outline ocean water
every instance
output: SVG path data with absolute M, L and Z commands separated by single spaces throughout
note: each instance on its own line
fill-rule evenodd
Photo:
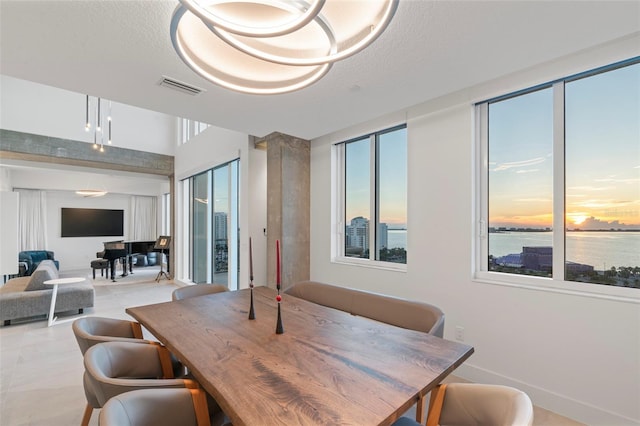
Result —
M 598 270 L 609 269 L 613 266 L 622 266 L 629 267 L 640 266 L 640 232 L 567 232 L 566 237 L 566 260 L 574 262 L 593 266 Z M 552 246 L 552 232 L 506 232 L 502 233 L 489 233 L 489 253 L 495 257 L 521 253 L 523 246 Z
M 389 248 L 402 248 L 406 249 L 407 245 L 407 230 L 387 230 L 387 243 Z
M 566 242 L 567 260 L 578 263 L 592 265 L 598 270 L 609 269 L 613 266 L 640 266 L 640 232 L 568 232 Z M 506 232 L 489 234 L 489 253 L 497 257 L 521 253 L 523 246 L 552 246 L 552 232 Z M 401 247 L 406 249 L 407 230 L 389 230 L 387 235 L 389 248 Z

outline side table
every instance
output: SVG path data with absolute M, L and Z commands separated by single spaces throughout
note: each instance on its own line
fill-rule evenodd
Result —
M 50 327 L 54 324 L 58 317 L 54 317 L 55 305 L 57 297 L 58 287 L 60 285 L 72 284 L 79 283 L 85 281 L 85 278 L 81 277 L 71 277 L 69 278 L 62 278 L 44 281 L 43 284 L 48 285 L 52 285 L 53 287 L 52 297 L 48 319 L 48 327 Z

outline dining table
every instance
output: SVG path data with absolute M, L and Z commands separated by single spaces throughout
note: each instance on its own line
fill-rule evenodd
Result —
M 126 312 L 138 321 L 175 355 L 187 367 L 189 372 L 216 401 L 234 425 L 390 425 L 415 404 L 423 403 L 424 396 L 474 353 L 473 346 L 444 339 L 422 332 L 397 327 L 286 295 L 277 300 L 278 292 L 270 287 L 261 286 L 253 288 L 213 294 L 176 301 L 127 308 Z M 278 310 L 280 315 L 281 334 L 276 333 Z M 255 319 L 248 319 L 251 305 L 254 309 Z

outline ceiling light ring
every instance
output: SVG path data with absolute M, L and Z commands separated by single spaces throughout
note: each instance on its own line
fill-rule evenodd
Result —
M 189 10 L 179 4 L 174 11 L 170 25 L 170 34 L 173 47 L 180 58 L 186 65 L 203 78 L 215 84 L 225 88 L 248 94 L 269 95 L 289 93 L 311 85 L 326 75 L 332 66 L 332 63 L 322 64 L 318 66 L 318 70 L 305 80 L 299 81 L 293 84 L 272 88 L 264 88 L 243 86 L 226 81 L 211 74 L 197 64 L 187 55 L 178 39 L 178 28 L 180 21 L 187 11 Z
M 273 37 L 288 34 L 297 30 L 305 26 L 319 14 L 324 5 L 326 0 L 314 0 L 310 3 L 304 0 L 295 0 L 286 2 L 282 0 L 262 0 L 261 3 L 272 5 L 281 9 L 287 9 L 291 10 L 290 6 L 296 6 L 294 10 L 302 12 L 289 22 L 272 27 L 258 28 L 246 26 L 229 21 L 213 13 L 200 4 L 199 0 L 179 0 L 189 11 L 200 18 L 204 23 L 216 26 L 228 32 L 243 36 L 254 37 Z M 216 4 L 221 3 L 232 3 L 247 2 L 247 0 L 216 0 L 210 3 Z
M 399 0 L 388 0 L 386 9 L 380 22 L 374 26 L 371 32 L 356 43 L 341 51 L 333 51 L 326 56 L 311 58 L 293 58 L 275 55 L 254 48 L 242 42 L 236 38 L 229 32 L 221 31 L 214 26 L 206 24 L 216 35 L 229 44 L 239 50 L 256 58 L 279 64 L 298 66 L 309 66 L 335 62 L 354 55 L 368 46 L 384 31 L 391 21 L 397 9 Z M 329 25 L 320 13 L 316 18 L 328 25 Z
M 204 22 L 209 30 L 232 47 L 254 57 L 255 58 L 282 65 L 301 66 L 314 66 L 326 64 L 333 61 L 316 61 L 311 57 L 312 63 L 291 63 L 282 61 L 278 55 L 271 55 L 260 50 L 252 47 L 236 39 L 228 32 L 223 29 L 218 28 L 214 25 Z M 330 46 L 326 58 L 338 53 L 338 47 L 336 38 L 329 22 L 320 14 L 313 18 L 313 21 L 322 29 L 328 40 Z M 303 7 L 299 3 L 296 7 Z

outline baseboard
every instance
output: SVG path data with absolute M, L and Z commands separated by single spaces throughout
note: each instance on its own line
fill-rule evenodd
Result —
M 472 382 L 478 383 L 499 384 L 514 387 L 520 389 L 528 394 L 536 406 L 589 425 L 616 426 L 640 426 L 640 420 L 627 417 L 609 411 L 599 407 L 576 400 L 549 390 L 528 384 L 473 365 L 468 363 L 464 363 L 454 371 L 455 375 Z

